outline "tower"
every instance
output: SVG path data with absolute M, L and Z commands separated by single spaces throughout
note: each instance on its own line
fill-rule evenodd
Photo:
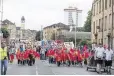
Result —
M 26 17 L 22 16 L 21 21 L 21 29 L 25 29 L 25 18 Z
M 25 28 L 25 19 L 23 15 L 21 18 L 21 39 L 24 39 L 25 37 L 25 32 L 24 34 Z

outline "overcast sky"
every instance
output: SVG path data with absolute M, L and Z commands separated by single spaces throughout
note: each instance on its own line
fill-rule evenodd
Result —
M 93 0 L 3 0 L 4 2 L 4 19 L 7 19 L 11 21 L 16 23 L 17 26 L 20 26 L 21 24 L 21 17 L 25 15 L 26 23 L 25 27 L 28 29 L 40 30 L 41 29 L 41 25 L 43 25 L 43 27 L 48 26 L 52 24 L 60 22 L 64 23 L 64 8 L 68 8 L 69 6 L 73 6 L 78 8 L 82 10 L 83 10 L 82 17 L 82 22 L 84 25 L 84 20 L 85 22 L 87 16 L 87 12 L 91 9 L 92 3 Z

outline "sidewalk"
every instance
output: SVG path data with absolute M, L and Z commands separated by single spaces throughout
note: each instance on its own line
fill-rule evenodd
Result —
M 114 60 L 112 63 L 112 67 L 111 67 L 113 71 L 114 69 Z

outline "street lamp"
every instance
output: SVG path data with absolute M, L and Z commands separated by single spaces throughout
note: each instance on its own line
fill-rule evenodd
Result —
M 1 10 L 0 11 L 1 15 L 0 26 L 0 30 L 1 28 L 3 16 L 3 0 L 0 0 L 0 6 Z M 0 31 L 0 48 L 1 46 L 1 41 L 3 37 L 3 34 L 1 30 Z

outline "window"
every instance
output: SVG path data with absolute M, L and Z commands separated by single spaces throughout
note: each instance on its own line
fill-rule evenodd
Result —
M 96 20 L 96 26 L 98 26 L 98 20 Z
M 98 14 L 98 1 L 97 4 L 97 10 L 96 14 Z
M 111 1 L 113 0 L 109 0 L 109 7 L 111 7 L 111 3 L 113 3 Z
M 100 33 L 102 28 L 101 25 L 101 19 L 99 19 L 99 27 L 100 27 L 99 31 Z
M 105 25 L 104 29 L 106 32 L 107 20 L 107 16 L 105 16 Z
M 95 33 L 95 21 L 93 24 L 93 33 Z
M 102 12 L 104 9 L 104 0 L 102 0 Z
M 95 4 L 93 7 L 93 16 L 95 16 Z
M 104 19 L 102 17 L 102 32 L 103 30 Z
M 106 44 L 106 43 L 106 37 L 104 41 L 105 41 L 104 43 Z
M 109 16 L 109 31 L 111 28 L 111 13 Z
M 99 40 L 99 45 L 100 43 L 100 38 Z
M 103 44 L 103 39 L 101 39 L 101 43 Z
M 107 8 L 107 0 L 105 0 L 105 11 Z
M 99 14 L 101 11 L 101 0 L 100 0 L 99 5 Z
M 114 12 L 113 14 L 113 29 L 114 27 Z

